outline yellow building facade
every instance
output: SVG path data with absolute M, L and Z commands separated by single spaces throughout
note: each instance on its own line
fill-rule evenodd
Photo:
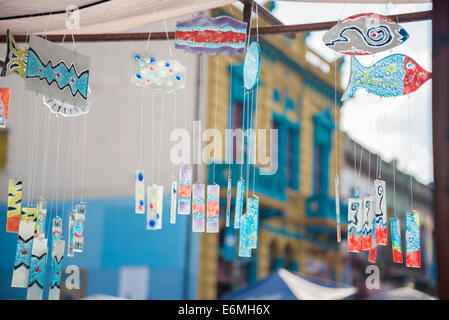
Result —
M 306 34 L 298 33 L 293 40 L 281 35 L 260 36 L 258 40 L 262 51 L 262 59 L 258 89 L 257 108 L 254 126 L 258 129 L 278 129 L 278 172 L 272 176 L 262 176 L 256 172 L 255 193 L 260 199 L 258 246 L 250 259 L 238 258 L 238 229 L 233 231 L 233 221 L 229 228 L 225 228 L 226 193 L 228 165 L 216 165 L 214 179 L 221 187 L 220 234 L 201 234 L 201 242 L 197 299 L 214 299 L 241 287 L 266 277 L 277 268 L 284 267 L 293 271 L 341 283 L 345 260 L 336 242 L 334 183 L 336 170 L 340 171 L 342 160 L 342 135 L 337 133 L 338 165 L 336 169 L 335 123 L 339 123 L 340 99 L 343 90 L 339 87 L 341 60 L 329 63 L 305 45 Z M 217 128 L 225 137 L 225 129 L 243 127 L 244 123 L 239 113 L 244 108 L 242 79 L 244 55 L 234 56 L 207 56 L 207 79 L 206 118 L 207 128 Z M 233 165 L 232 172 L 233 185 L 232 196 L 235 199 L 235 183 L 239 176 L 239 165 Z M 213 16 L 232 14 L 226 9 L 217 9 L 212 12 Z M 234 9 L 232 15 L 242 21 L 242 14 Z M 213 165 L 208 166 L 209 184 L 212 178 Z M 217 160 L 224 161 L 225 148 L 223 144 L 222 158 Z M 265 26 L 264 21 L 258 20 L 259 26 Z M 269 138 L 265 152 L 269 153 Z M 335 100 L 337 104 L 337 115 L 334 111 Z M 251 41 L 257 41 L 257 37 L 252 37 Z M 234 216 L 234 205 L 230 214 Z

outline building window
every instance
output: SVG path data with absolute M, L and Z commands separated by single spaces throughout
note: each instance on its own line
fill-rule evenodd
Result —
M 239 102 L 235 102 L 233 106 L 232 127 L 234 130 L 239 128 L 243 130 L 243 107 L 241 103 Z M 237 137 L 233 136 L 233 160 L 235 161 L 237 158 Z
M 279 173 L 285 175 L 285 180 L 288 186 L 289 187 L 295 190 L 299 190 L 299 125 L 288 120 L 286 117 L 274 114 L 272 122 L 272 128 L 278 130 L 278 139 L 279 145 L 278 150 L 286 150 L 283 152 L 279 152 L 279 157 L 278 161 L 279 167 Z
M 285 108 L 288 110 L 293 110 L 294 108 L 294 104 L 292 99 L 290 99 L 287 95 L 285 103 Z
M 320 194 L 322 190 L 322 145 L 317 145 L 315 151 L 315 192 L 316 194 Z
M 280 102 L 280 93 L 277 89 L 273 89 L 273 101 L 277 103 Z

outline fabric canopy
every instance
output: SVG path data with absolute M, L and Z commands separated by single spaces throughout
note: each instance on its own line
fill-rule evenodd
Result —
M 403 287 L 395 289 L 386 291 L 373 296 L 368 299 L 370 300 L 435 300 L 435 298 L 425 293 L 409 287 Z
M 46 30 L 48 34 L 57 34 L 72 33 L 65 28 L 67 6 L 74 5 L 79 8 L 79 21 L 80 28 L 72 32 L 76 34 L 93 34 L 118 32 L 138 27 L 147 24 L 152 23 L 222 6 L 232 3 L 236 0 L 106 0 L 32 0 L 0 0 L 0 34 L 5 34 L 7 29 L 11 30 L 13 34 L 42 33 Z
M 300 276 L 284 269 L 279 269 L 266 278 L 248 287 L 224 297 L 222 299 L 239 300 L 336 300 L 345 298 L 355 294 L 357 289 L 351 286 L 341 286 L 327 283 L 308 278 L 304 276 Z

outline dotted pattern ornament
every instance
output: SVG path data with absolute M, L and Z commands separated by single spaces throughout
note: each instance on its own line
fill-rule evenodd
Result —
M 170 93 L 185 87 L 185 67 L 178 61 L 174 59 L 166 60 L 160 58 L 154 55 L 141 53 L 133 53 L 134 68 L 133 73 L 130 81 L 140 87 L 162 90 L 168 93 Z

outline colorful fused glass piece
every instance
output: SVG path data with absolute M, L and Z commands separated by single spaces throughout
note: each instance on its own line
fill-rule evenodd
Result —
M 367 251 L 373 249 L 373 234 L 374 230 L 373 225 L 374 218 L 373 197 L 367 196 L 362 199 L 362 250 Z
M 162 229 L 162 220 L 163 198 L 163 186 L 158 185 L 148 186 L 147 191 L 147 227 L 146 225 L 147 230 L 155 230 Z
M 406 266 L 408 267 L 421 268 L 420 240 L 420 231 L 419 214 L 416 212 L 407 212 L 406 215 Z
M 374 199 L 375 228 L 375 241 L 377 245 L 388 245 L 387 220 L 387 201 L 385 191 L 385 181 L 379 180 L 374 180 L 374 188 L 375 192 Z
M 335 193 L 335 197 L 336 217 L 336 223 L 337 241 L 338 243 L 341 242 L 341 229 L 340 212 L 339 185 L 339 181 L 338 176 L 335 176 L 334 183 Z
M 21 209 L 22 195 L 22 181 L 17 179 L 9 179 L 8 196 L 7 219 L 6 228 L 6 232 L 16 233 L 19 232 L 19 228 L 21 217 L 21 213 L 22 207 Z
M 33 222 L 37 222 L 37 208 L 35 207 L 22 207 L 21 220 Z
M 9 104 L 10 96 L 10 89 L 8 88 L 0 88 L 0 128 L 5 128 L 6 126 L 7 119 L 8 115 Z
M 202 53 L 210 55 L 223 54 L 231 56 L 244 53 L 245 48 L 247 23 L 240 21 L 228 16 L 211 17 L 205 16 L 198 16 L 192 19 L 176 23 L 175 44 L 175 48 L 185 50 L 191 53 Z
M 47 239 L 39 239 L 34 239 L 32 249 L 32 255 L 30 267 L 30 272 L 28 282 L 27 300 L 42 300 L 43 290 L 45 282 L 48 248 L 47 243 Z
M 343 101 L 351 97 L 360 89 L 365 89 L 368 93 L 383 97 L 390 97 L 406 95 L 415 91 L 421 87 L 425 82 L 431 78 L 432 74 L 424 69 L 414 60 L 406 55 L 398 54 L 393 54 L 382 59 L 369 67 L 364 67 L 355 57 L 351 57 L 351 72 L 349 82 L 346 90 L 341 100 Z
M 43 102 L 46 107 L 53 113 L 60 116 L 65 117 L 74 117 L 86 114 L 90 112 L 91 104 L 89 99 L 90 93 L 90 89 L 88 89 L 88 97 L 85 105 L 74 105 L 61 100 L 45 96 L 43 96 Z
M 391 218 L 390 221 L 391 230 L 392 242 L 392 248 L 393 262 L 396 263 L 402 263 L 403 261 L 402 249 L 401 244 L 401 237 L 400 220 L 397 218 Z
M 362 238 L 361 236 L 362 204 L 362 200 L 359 198 L 350 198 L 348 201 L 348 224 L 347 247 L 347 252 L 354 252 L 359 253 L 362 251 L 361 242 Z
M 71 105 L 82 107 L 86 106 L 88 95 L 88 89 L 90 58 L 77 52 L 46 40 L 33 34 L 30 38 L 30 46 L 28 52 L 28 56 L 25 87 L 28 90 L 42 94 L 44 96 L 63 101 Z
M 0 76 L 4 77 L 14 72 L 19 73 L 22 78 L 26 77 L 27 64 L 28 54 L 28 50 L 22 50 L 17 44 L 10 30 L 7 30 L 7 36 L 6 34 L 7 44 L 7 49 L 6 56 L 3 68 Z
M 62 266 L 64 254 L 65 241 L 61 240 L 56 240 L 53 244 L 52 253 L 51 268 L 51 272 L 49 293 L 48 300 L 60 300 L 60 292 L 62 272 Z
M 170 218 L 170 222 L 171 224 L 175 224 L 176 223 L 177 203 L 177 195 L 178 193 L 177 182 L 178 181 L 174 180 L 171 185 L 171 199 Z
M 259 75 L 261 63 L 261 52 L 259 44 L 256 42 L 252 42 L 247 51 L 245 56 L 244 63 L 244 72 L 243 76 L 244 84 L 245 88 L 248 90 L 252 89 L 256 85 Z
M 258 229 L 259 207 L 259 198 L 254 196 L 252 197 L 248 197 L 246 203 L 246 226 L 248 234 L 249 239 L 248 240 L 248 244 L 250 248 L 255 249 L 257 248 L 258 234 Z
M 31 262 L 31 258 L 33 242 L 35 225 L 35 221 L 28 221 L 22 218 L 25 217 L 22 215 L 20 222 L 18 236 L 14 266 L 11 287 L 27 288 L 28 283 L 29 271 Z
M 181 167 L 179 177 L 179 184 L 178 207 L 178 214 L 186 215 L 190 214 L 191 200 L 191 193 L 192 173 L 192 169 L 189 167 Z
M 145 171 L 137 169 L 135 173 L 135 213 L 138 214 L 144 214 L 145 212 L 145 187 L 144 176 L 144 172 Z
M 240 228 L 240 218 L 242 214 L 243 206 L 243 200 L 245 184 L 245 180 L 241 179 L 237 182 L 237 189 L 235 205 L 234 224 L 234 228 L 236 229 Z
M 206 232 L 211 233 L 219 233 L 219 200 L 220 186 L 215 184 L 216 185 L 207 185 L 207 205 Z
M 62 240 L 62 219 L 59 217 L 57 217 L 52 220 L 52 250 L 54 250 L 54 245 L 57 240 Z
M 239 233 L 240 231 L 239 238 L 239 257 L 251 257 L 251 248 L 249 244 L 249 237 L 247 225 L 247 216 L 246 214 L 242 214 L 240 218 L 240 228 Z
M 162 90 L 169 93 L 185 87 L 185 66 L 175 59 L 165 60 L 149 53 L 133 53 L 133 60 L 134 66 L 131 81 L 133 83 L 140 87 Z
M 372 248 L 374 249 L 369 250 L 368 261 L 372 263 L 376 263 L 377 253 L 377 247 Z
M 226 227 L 229 227 L 230 225 L 231 207 L 231 195 L 232 181 L 231 177 L 228 177 L 227 193 L 226 212 Z
M 341 54 L 354 55 L 370 55 L 394 48 L 407 40 L 409 35 L 404 28 L 392 19 L 376 13 L 364 13 L 351 16 L 339 22 L 324 34 L 322 40 L 327 47 Z
M 83 252 L 84 239 L 85 233 L 86 206 L 85 203 L 81 203 L 76 205 L 74 219 L 75 219 L 74 224 L 74 252 Z
M 192 187 L 192 232 L 204 232 L 205 230 L 205 184 L 193 184 Z
M 72 210 L 72 211 L 69 216 L 69 225 L 68 229 L 69 233 L 68 238 L 68 250 L 67 255 L 68 257 L 72 257 L 74 256 L 75 236 L 74 237 L 75 229 L 75 210 Z
M 44 198 L 40 198 L 37 203 L 37 220 L 35 228 L 35 238 L 45 238 L 45 232 L 47 209 L 47 202 Z

